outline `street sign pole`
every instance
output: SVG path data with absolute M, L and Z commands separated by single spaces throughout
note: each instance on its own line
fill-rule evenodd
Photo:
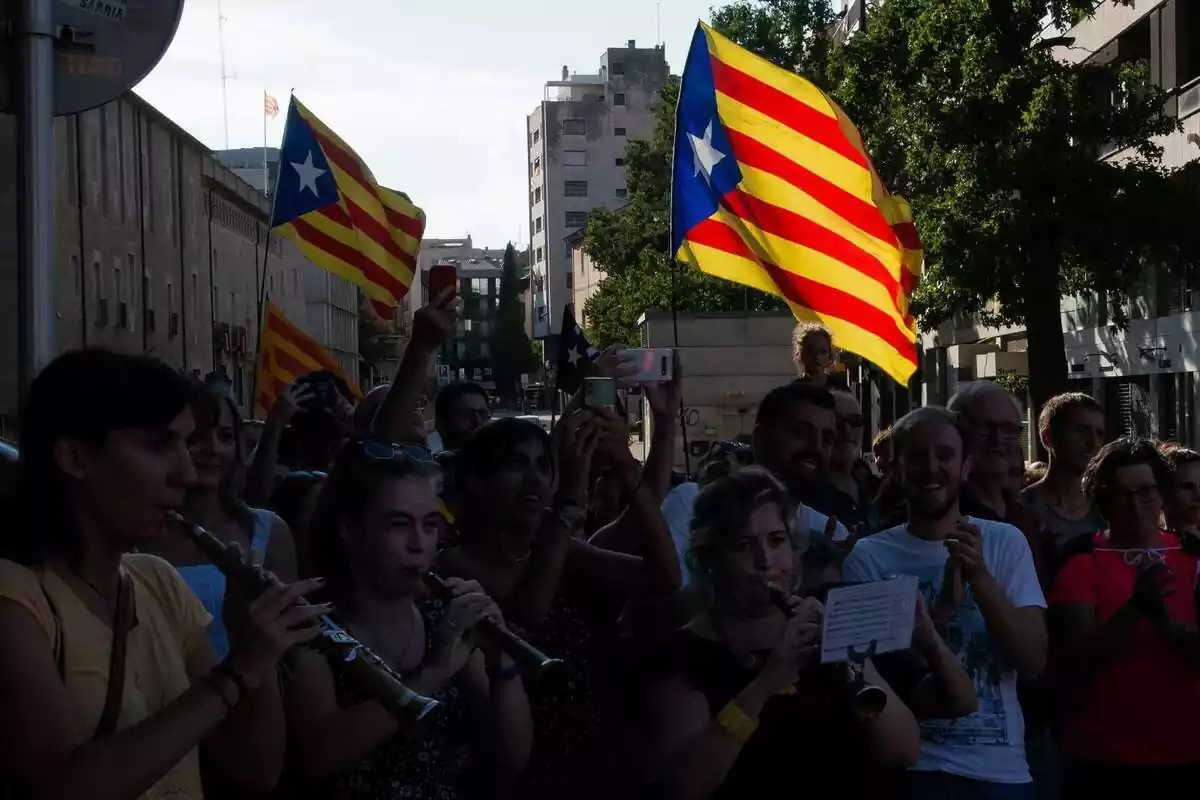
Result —
M 54 356 L 53 232 L 54 210 L 54 59 L 55 25 L 52 12 L 52 0 L 21 0 L 16 30 L 17 57 L 13 91 L 18 99 L 17 128 L 18 216 L 18 368 L 20 403 L 22 408 L 31 383 L 38 370 Z

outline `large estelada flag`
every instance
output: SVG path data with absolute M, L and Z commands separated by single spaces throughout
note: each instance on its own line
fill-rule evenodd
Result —
M 331 354 L 318 342 L 291 323 L 277 307 L 267 301 L 260 336 L 256 382 L 255 415 L 264 415 L 273 407 L 276 397 L 298 378 L 314 372 L 327 370 L 341 376 L 357 399 L 362 396 L 354 381 L 344 374 Z
M 397 302 L 407 293 L 410 286 L 425 225 L 425 214 L 403 194 L 380 186 L 359 155 L 292 96 L 285 125 L 273 203 L 272 226 L 292 239 L 310 261 L 360 287 L 377 312 L 388 319 Z
M 672 248 L 676 258 L 707 273 L 783 297 L 799 321 L 819 321 L 830 330 L 838 347 L 864 356 L 904 384 L 916 369 L 916 328 L 908 304 L 921 272 L 922 250 L 908 204 L 887 192 L 874 169 L 857 130 L 838 105 L 810 82 L 745 50 L 701 22 L 693 38 L 682 81 L 677 114 L 672 197 Z

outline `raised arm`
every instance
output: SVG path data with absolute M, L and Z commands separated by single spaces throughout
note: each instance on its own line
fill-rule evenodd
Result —
M 436 351 L 456 327 L 460 305 L 456 287 L 447 287 L 414 314 L 413 333 L 389 390 L 375 418 L 372 428 L 373 435 L 391 442 L 423 441 L 423 436 L 413 429 L 412 419 L 417 409 L 424 387 L 430 361 Z
M 282 394 L 278 395 L 267 416 L 259 442 L 247 471 L 243 497 L 247 504 L 253 507 L 266 507 L 275 488 L 275 479 L 278 462 L 279 450 L 285 430 L 303 403 L 311 397 L 315 389 L 312 385 L 298 385 L 294 381 Z

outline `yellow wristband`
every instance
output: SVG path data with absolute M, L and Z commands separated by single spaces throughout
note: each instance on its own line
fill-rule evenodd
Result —
M 722 728 L 736 741 L 740 744 L 745 745 L 758 728 L 759 723 L 751 718 L 737 705 L 736 701 L 730 700 L 718 714 L 715 722 Z

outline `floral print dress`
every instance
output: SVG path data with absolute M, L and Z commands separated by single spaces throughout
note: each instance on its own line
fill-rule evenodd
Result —
M 455 800 L 480 796 L 471 790 L 474 774 L 466 699 L 462 695 L 460 677 L 455 677 L 432 696 L 442 704 L 421 722 L 415 734 L 397 734 L 310 796 L 339 800 Z M 442 601 L 431 598 L 416 604 L 425 622 L 426 649 L 422 664 L 426 663 L 432 654 L 433 632 L 446 608 Z M 339 678 L 337 688 L 339 705 L 344 708 L 365 700 L 352 692 Z M 404 679 L 412 677 L 420 668 L 401 674 Z

